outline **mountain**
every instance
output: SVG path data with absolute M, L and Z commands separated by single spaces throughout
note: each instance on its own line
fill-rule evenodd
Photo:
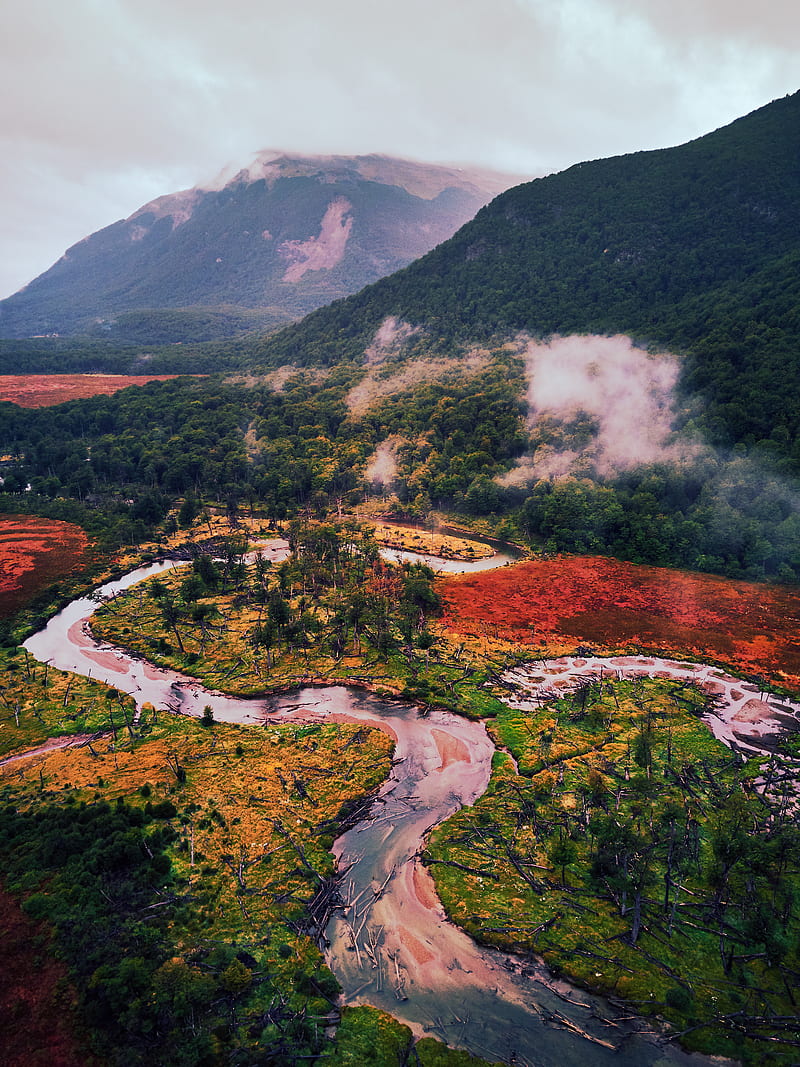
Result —
M 351 157 L 293 156 L 264 151 L 248 166 L 214 188 L 193 188 L 159 198 L 71 247 L 49 270 L 0 304 L 0 337 L 86 333 L 148 343 L 207 340 L 246 330 L 286 323 L 401 268 L 447 238 L 514 179 L 487 171 L 468 171 L 376 155 Z
M 63 499 L 106 506 L 124 544 L 141 538 L 139 525 L 188 494 L 235 509 L 246 504 L 278 520 L 306 508 L 319 515 L 381 495 L 412 516 L 427 517 L 432 508 L 457 517 L 482 517 L 500 536 L 524 538 L 545 550 L 600 554 L 745 578 L 800 582 L 800 382 L 797 371 L 800 326 L 800 96 L 795 93 L 684 146 L 588 162 L 506 191 L 438 248 L 401 270 L 267 337 L 243 337 L 202 348 L 203 368 L 236 375 L 181 378 L 35 412 L 0 403 L 1 491 L 12 508 L 27 485 L 63 517 Z M 198 345 L 169 346 L 158 372 L 197 370 Z M 154 373 L 151 349 L 131 346 L 117 354 Z M 27 341 L 32 359 L 44 360 L 67 340 Z M 96 342 L 83 361 L 100 358 Z M 248 190 L 248 173 L 233 188 Z
M 451 239 L 405 269 L 347 299 L 320 310 L 261 345 L 259 356 L 264 363 L 336 363 L 344 358 L 364 362 L 383 323 L 401 324 L 412 351 L 438 351 L 523 331 L 538 337 L 559 333 L 629 334 L 645 345 L 668 347 L 683 356 L 681 388 L 705 399 L 704 427 L 720 444 L 775 439 L 800 463 L 800 392 L 796 373 L 800 332 L 800 92 L 778 100 L 725 127 L 681 146 L 580 163 L 565 171 L 511 188 L 485 207 Z

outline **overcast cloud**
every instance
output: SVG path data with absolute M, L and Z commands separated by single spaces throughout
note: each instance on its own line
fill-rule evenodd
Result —
M 70 244 L 163 194 L 211 181 L 223 168 L 245 166 L 258 150 L 273 147 L 315 154 L 380 152 L 431 161 L 485 166 L 533 177 L 601 156 L 683 143 L 798 88 L 799 5 L 770 0 L 758 5 L 729 0 L 402 0 L 119 0 L 5 0 L 0 11 L 0 297 L 7 296 L 52 264 Z

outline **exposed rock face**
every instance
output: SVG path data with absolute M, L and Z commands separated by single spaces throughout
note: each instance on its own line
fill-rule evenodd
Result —
M 282 278 L 283 282 L 297 282 L 309 271 L 330 270 L 342 261 L 353 224 L 352 204 L 346 198 L 341 197 L 330 203 L 322 220 L 319 235 L 310 237 L 305 241 L 285 241 L 279 247 L 279 251 L 290 264 Z
M 203 340 L 202 330 L 210 328 L 197 312 L 214 312 L 214 328 L 227 333 L 287 322 L 397 270 L 445 240 L 499 192 L 517 182 L 512 177 L 482 172 L 470 172 L 378 156 L 342 157 L 294 157 L 264 151 L 231 178 L 221 176 L 209 189 L 200 187 L 162 196 L 70 248 L 48 271 L 0 304 L 0 337 L 89 332 L 142 341 Z

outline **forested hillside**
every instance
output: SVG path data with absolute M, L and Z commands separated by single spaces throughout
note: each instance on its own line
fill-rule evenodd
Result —
M 238 371 L 237 378 L 167 383 L 34 413 L 0 404 L 2 504 L 103 526 L 112 541 L 138 538 L 186 494 L 233 508 L 254 507 L 273 517 L 352 506 L 371 494 L 389 498 L 398 512 L 425 518 L 432 510 L 477 519 L 546 551 L 600 552 L 635 562 L 685 567 L 737 577 L 794 581 L 800 578 L 800 442 L 800 395 L 796 365 L 800 336 L 800 94 L 794 94 L 682 147 L 586 163 L 503 193 L 451 239 L 406 269 L 261 341 L 241 339 L 212 346 L 86 348 L 84 369 Z M 17 359 L 41 368 L 49 343 L 28 341 L 18 356 L 8 341 L 4 369 Z M 570 333 L 606 335 L 568 349 L 537 346 L 537 340 Z M 555 401 L 543 387 L 569 377 L 574 396 Z M 70 347 L 58 350 L 78 368 L 82 356 Z
M 800 97 L 800 92 L 772 103 L 726 127 L 682 146 L 577 164 L 566 171 L 519 186 L 498 197 L 448 241 L 411 266 L 281 332 L 262 346 L 260 357 L 265 362 L 335 363 L 362 353 L 383 320 L 389 315 L 424 329 L 427 346 L 437 348 L 524 330 L 536 336 L 572 333 L 630 334 L 640 343 L 667 347 L 685 355 L 682 389 L 701 394 L 707 406 L 703 425 L 717 443 L 765 439 L 796 440 L 800 422 L 800 404 L 796 388 L 796 354 L 800 337 Z

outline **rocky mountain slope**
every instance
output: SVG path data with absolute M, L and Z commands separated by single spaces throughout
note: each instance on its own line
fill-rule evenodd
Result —
M 47 334 L 87 334 L 145 342 L 212 339 L 249 329 L 286 323 L 401 268 L 446 239 L 499 192 L 513 184 L 516 179 L 488 172 L 473 172 L 375 155 L 352 157 L 297 157 L 262 151 L 250 165 L 214 188 L 193 188 L 159 198 L 73 246 L 49 270 L 0 304 L 0 336 L 8 338 Z

